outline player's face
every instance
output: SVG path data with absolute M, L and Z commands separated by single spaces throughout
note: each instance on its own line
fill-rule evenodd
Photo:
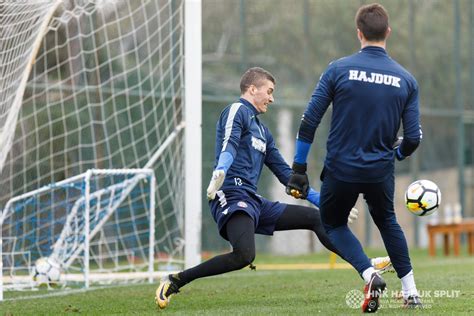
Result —
M 275 88 L 273 83 L 269 80 L 265 80 L 258 88 L 256 86 L 253 90 L 253 103 L 256 108 L 260 113 L 264 113 L 267 111 L 268 105 L 274 101 L 273 93 L 274 89 Z

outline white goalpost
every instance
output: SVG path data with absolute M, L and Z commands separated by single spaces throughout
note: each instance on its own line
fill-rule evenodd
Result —
M 202 212 L 201 207 L 195 211 L 196 205 L 200 204 L 202 194 L 201 189 L 202 170 L 201 165 L 202 149 L 201 138 L 196 139 L 195 135 L 201 135 L 202 113 L 201 115 L 202 103 L 202 61 L 201 0 L 187 0 L 185 3 L 185 47 L 192 48 L 185 51 L 185 66 L 186 72 L 193 75 L 185 76 L 185 116 L 193 119 L 187 120 L 187 128 L 185 132 L 186 152 L 185 175 L 186 181 L 185 186 L 186 196 L 185 209 L 189 210 L 186 214 L 185 221 L 187 246 L 185 249 L 185 267 L 190 268 L 200 263 L 201 259 L 200 251 L 201 247 L 201 230 Z M 199 157 L 199 162 L 190 157 Z
M 0 55 L 0 300 L 4 299 L 4 291 L 35 290 L 37 285 L 32 278 L 36 259 L 45 258 L 61 265 L 61 282 L 56 291 L 121 282 L 151 281 L 161 275 L 200 263 L 201 206 L 201 0 L 52 0 L 12 1 L 0 2 L 2 47 Z

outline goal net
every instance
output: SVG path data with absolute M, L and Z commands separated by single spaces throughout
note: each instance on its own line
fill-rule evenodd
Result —
M 105 283 L 123 280 L 153 278 L 155 270 L 167 269 L 168 257 L 155 256 L 155 197 L 153 193 L 156 185 L 153 169 L 124 169 L 106 170 L 92 169 L 87 172 L 18 196 L 10 200 L 5 207 L 2 216 L 2 234 L 5 289 L 30 289 L 39 285 L 34 281 L 35 263 L 39 258 L 47 258 L 56 264 L 61 273 L 59 283 L 62 287 L 87 285 L 92 282 Z
M 41 257 L 52 257 L 60 263 L 65 279 L 78 279 L 86 288 L 101 273 L 99 279 L 105 282 L 131 278 L 126 274 L 135 273 L 138 279 L 151 279 L 150 271 L 182 269 L 185 261 L 185 205 L 186 139 L 184 95 L 184 36 L 185 28 L 184 9 L 186 0 L 150 0 L 130 1 L 108 0 L 47 0 L 15 1 L 0 2 L 1 30 L 0 73 L 0 217 L 2 264 L 0 283 L 0 300 L 4 289 L 29 288 L 24 276 L 31 275 L 35 260 Z M 152 213 L 156 213 L 153 226 L 150 221 Z M 152 184 L 151 178 L 156 178 L 156 186 Z

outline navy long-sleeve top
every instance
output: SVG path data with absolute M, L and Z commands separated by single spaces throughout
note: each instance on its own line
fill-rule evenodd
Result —
M 219 160 L 221 153 L 226 152 L 230 153 L 234 159 L 227 173 L 221 190 L 227 190 L 244 189 L 253 193 L 257 193 L 257 185 L 264 164 L 269 168 L 282 184 L 286 186 L 292 170 L 284 160 L 276 146 L 272 135 L 267 127 L 259 120 L 258 115 L 260 114 L 252 104 L 244 98 L 240 98 L 239 101 L 228 106 L 222 111 L 216 127 L 215 168 Z
M 418 85 L 414 77 L 390 57 L 382 47 L 368 46 L 357 53 L 332 62 L 321 76 L 304 113 L 298 134 L 298 141 L 311 144 L 316 130 L 328 106 L 332 103 L 332 114 L 330 131 L 327 143 L 327 155 L 324 163 L 326 171 L 339 180 L 350 182 L 381 182 L 394 171 L 394 153 L 392 146 L 402 122 L 404 139 L 400 148 L 401 153 L 408 157 L 417 147 L 421 138 L 419 115 Z M 297 146 L 296 159 L 303 156 L 305 162 L 307 153 L 304 146 Z

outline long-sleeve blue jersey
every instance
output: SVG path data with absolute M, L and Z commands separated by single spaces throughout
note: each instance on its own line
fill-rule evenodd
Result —
M 227 172 L 223 185 L 220 189 L 225 190 L 245 189 L 253 193 L 257 193 L 257 185 L 264 163 L 272 171 L 282 184 L 286 186 L 291 173 L 291 169 L 282 157 L 279 151 L 276 147 L 272 135 L 268 129 L 258 118 L 259 113 L 253 105 L 247 100 L 240 98 L 239 102 L 227 106 L 222 112 L 216 126 L 215 168 L 222 152 L 229 152 L 233 158 L 233 162 Z
M 369 46 L 350 56 L 342 58 L 331 63 L 321 77 L 304 113 L 298 135 L 298 141 L 311 144 L 316 130 L 331 101 L 333 106 L 330 131 L 327 143 L 327 154 L 325 162 L 325 170 L 339 180 L 349 182 L 381 182 L 394 170 L 394 153 L 392 146 L 402 121 L 404 140 L 400 148 L 405 156 L 409 155 L 417 148 L 421 135 L 419 119 L 418 88 L 417 82 L 409 72 L 388 56 L 385 50 L 379 47 Z M 304 146 L 297 147 L 296 157 L 302 156 L 306 159 Z

